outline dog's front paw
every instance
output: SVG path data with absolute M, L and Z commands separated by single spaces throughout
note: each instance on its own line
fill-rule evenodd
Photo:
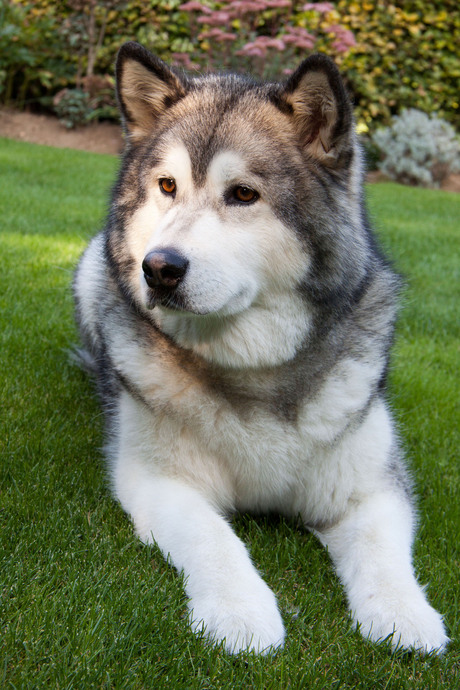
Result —
M 261 654 L 267 654 L 283 645 L 285 633 L 275 596 L 261 578 L 255 587 L 249 588 L 242 582 L 239 588 L 237 584 L 230 589 L 222 593 L 195 597 L 190 603 L 190 614 L 192 629 L 196 632 L 202 632 L 214 643 L 223 643 L 227 652 L 234 654 L 243 651 L 254 651 Z
M 355 612 L 355 620 L 363 636 L 376 642 L 388 639 L 394 649 L 411 649 L 423 653 L 435 652 L 441 654 L 449 641 L 444 626 L 441 615 L 428 604 L 420 588 L 415 593 L 400 599 L 395 598 L 374 600 L 370 597 L 359 613 Z

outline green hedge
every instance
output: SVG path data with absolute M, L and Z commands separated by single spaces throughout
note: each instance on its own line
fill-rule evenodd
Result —
M 428 113 L 434 112 L 439 116 L 449 121 L 459 130 L 460 120 L 459 98 L 460 68 L 459 50 L 460 42 L 460 6 L 457 0 L 430 1 L 404 0 L 396 4 L 366 1 L 362 3 L 351 0 L 339 0 L 337 8 L 341 15 L 342 22 L 354 32 L 357 43 L 344 58 L 341 65 L 348 79 L 356 103 L 358 115 L 372 129 L 374 123 L 388 124 L 392 114 L 399 114 L 405 108 L 416 108 Z
M 374 130 L 377 125 L 388 124 L 392 115 L 406 108 L 417 108 L 429 113 L 433 111 L 459 128 L 459 96 L 460 62 L 457 55 L 460 42 L 460 12 L 458 0 L 429 1 L 405 0 L 396 4 L 366 1 L 339 0 L 335 3 L 309 3 L 293 1 L 289 7 L 276 7 L 267 0 L 265 10 L 243 20 L 233 18 L 227 29 L 238 37 L 232 44 L 207 38 L 197 39 L 198 31 L 209 27 L 197 24 L 197 14 L 179 9 L 184 0 L 103 0 L 2 0 L 0 7 L 0 102 L 13 103 L 21 107 L 30 104 L 51 105 L 53 96 L 65 87 L 89 88 L 85 81 L 91 59 L 88 37 L 89 15 L 93 12 L 96 39 L 101 38 L 100 45 L 95 48 L 96 58 L 94 72 L 98 75 L 113 75 L 113 62 L 117 49 L 126 40 L 138 40 L 167 60 L 185 56 L 183 64 L 194 62 L 201 70 L 209 65 L 215 68 L 250 68 L 264 76 L 279 76 L 313 50 L 322 50 L 332 55 L 346 76 L 362 128 Z M 264 60 L 236 55 L 244 44 L 264 36 L 285 39 L 289 31 L 307 31 L 313 38 L 314 47 L 310 50 L 287 42 L 283 49 L 271 49 Z M 211 0 L 200 0 L 210 10 L 228 9 L 229 2 Z M 355 40 L 341 45 L 341 36 L 350 35 Z M 107 108 L 100 111 L 105 114 L 112 112 Z

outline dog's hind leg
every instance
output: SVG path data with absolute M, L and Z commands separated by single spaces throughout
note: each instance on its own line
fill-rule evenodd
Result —
M 139 535 L 144 542 L 156 542 L 165 556 L 169 556 L 174 566 L 184 573 L 186 591 L 189 597 L 190 620 L 194 631 L 203 631 L 208 638 L 215 642 L 223 642 L 227 651 L 233 653 L 245 650 L 253 650 L 259 653 L 266 653 L 283 644 L 284 628 L 274 595 L 255 569 L 245 547 L 235 534 L 229 524 L 197 490 L 181 481 L 144 472 L 137 466 L 135 472 L 130 472 L 128 483 L 117 492 L 125 508 L 132 516 Z
M 413 535 L 413 513 L 411 504 L 401 492 L 388 490 L 372 494 L 350 507 L 343 519 L 333 527 L 323 530 L 318 536 L 327 547 L 345 588 L 354 620 L 358 624 L 363 635 L 375 641 L 380 641 L 388 638 L 394 648 L 398 647 L 416 649 L 422 652 L 442 651 L 448 641 L 441 617 L 427 602 L 424 592 L 415 579 L 411 558 L 411 546 Z

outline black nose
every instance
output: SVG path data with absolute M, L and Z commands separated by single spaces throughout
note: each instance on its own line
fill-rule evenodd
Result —
M 162 249 L 149 252 L 145 257 L 142 264 L 145 279 L 150 288 L 161 287 L 165 287 L 171 289 L 175 288 L 185 275 L 189 262 L 182 256 L 174 250 L 170 249 Z

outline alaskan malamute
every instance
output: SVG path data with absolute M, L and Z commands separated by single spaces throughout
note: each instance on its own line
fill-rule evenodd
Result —
M 353 619 L 363 635 L 375 641 L 390 638 L 394 647 L 441 651 L 447 642 L 442 620 L 416 582 L 410 556 L 415 524 L 411 488 L 385 397 L 385 382 L 397 302 L 398 280 L 375 244 L 363 206 L 361 160 L 350 103 L 335 64 L 322 54 L 307 58 L 285 83 L 260 83 L 235 75 L 183 76 L 134 42 L 122 46 L 117 61 L 117 92 L 127 143 L 105 230 L 92 240 L 78 267 L 75 280 L 77 315 L 85 351 L 81 355 L 95 370 L 107 418 L 107 447 L 114 492 L 145 542 L 155 541 L 185 578 L 192 627 L 234 653 L 248 649 L 264 653 L 283 645 L 284 627 L 275 596 L 261 578 L 227 518 L 235 511 L 274 511 L 300 519 L 327 547 L 346 592 Z

